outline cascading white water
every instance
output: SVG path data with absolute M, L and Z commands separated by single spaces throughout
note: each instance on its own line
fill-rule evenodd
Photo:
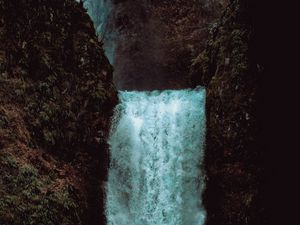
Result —
M 201 88 L 191 90 L 140 92 L 119 92 L 120 103 L 116 108 L 111 132 L 109 140 L 111 157 L 106 194 L 106 213 L 108 225 L 203 225 L 205 220 L 205 211 L 202 205 L 201 197 L 204 187 L 204 180 L 202 168 L 202 162 L 204 154 L 205 124 L 205 90 Z

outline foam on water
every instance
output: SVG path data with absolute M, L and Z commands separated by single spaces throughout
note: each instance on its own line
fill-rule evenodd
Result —
M 116 108 L 109 140 L 111 161 L 109 170 L 106 194 L 106 213 L 108 225 L 203 225 L 205 220 L 205 210 L 203 209 L 201 196 L 204 188 L 204 180 L 202 168 L 202 162 L 204 154 L 205 124 L 205 91 L 202 87 L 192 90 L 161 91 L 145 92 L 119 92 L 120 102 Z

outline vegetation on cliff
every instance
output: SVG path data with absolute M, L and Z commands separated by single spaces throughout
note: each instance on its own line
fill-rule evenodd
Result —
M 261 65 L 258 64 L 254 46 L 254 29 L 252 7 L 251 3 L 243 0 L 233 0 L 224 11 L 223 15 L 211 32 L 211 36 L 207 43 L 206 49 L 195 59 L 191 72 L 191 81 L 195 86 L 200 84 L 207 88 L 208 135 L 207 133 L 206 165 L 208 181 L 205 197 L 208 214 L 208 225 L 221 223 L 226 225 L 247 224 L 264 224 L 263 209 L 259 190 L 261 183 L 261 177 L 263 165 L 261 164 L 262 154 L 259 144 L 260 133 L 259 114 L 259 89 Z
M 4 225 L 33 224 L 65 225 L 84 224 L 92 224 L 89 220 L 95 214 L 94 220 L 99 222 L 102 214 L 94 211 L 101 211 L 101 180 L 105 179 L 103 172 L 107 166 L 107 154 L 106 141 L 112 109 L 117 101 L 116 92 L 112 83 L 112 68 L 103 52 L 102 43 L 98 41 L 91 21 L 83 8 L 77 2 L 70 0 L 59 1 L 33 0 L 10 1 L 0 1 L 0 158 L 0 223 Z
M 161 32 L 162 34 L 161 40 L 162 46 L 160 46 L 164 52 L 162 61 L 163 73 L 166 74 L 166 82 L 170 83 L 169 86 L 177 89 L 190 87 L 189 76 L 189 71 L 193 60 L 199 52 L 202 52 L 205 48 L 206 41 L 209 36 L 209 32 L 210 28 L 215 26 L 217 20 L 220 16 L 228 1 L 226 0 L 192 0 L 188 1 L 184 0 L 176 0 L 172 1 L 164 0 L 152 0 L 150 9 L 153 16 L 159 23 L 157 32 Z
M 54 225 L 88 225 L 101 224 L 104 220 L 101 181 L 105 180 L 108 159 L 106 142 L 112 110 L 117 101 L 116 92 L 112 83 L 112 68 L 104 54 L 101 41 L 96 37 L 92 22 L 80 4 L 72 0 L 0 0 L 0 221 L 1 225 L 37 224 Z M 260 188 L 262 169 L 259 137 L 258 92 L 261 66 L 256 61 L 256 56 L 253 50 L 253 29 L 251 5 L 243 0 L 231 0 L 219 21 L 215 21 L 226 1 L 163 1 L 150 0 L 146 6 L 143 1 L 120 0 L 115 2 L 112 29 L 118 29 L 120 41 L 117 47 L 116 66 L 117 78 L 123 88 L 147 89 L 160 88 L 179 88 L 201 85 L 207 88 L 207 131 L 206 154 L 207 188 L 204 196 L 208 218 L 207 224 L 246 225 L 263 224 L 265 219 L 261 204 Z

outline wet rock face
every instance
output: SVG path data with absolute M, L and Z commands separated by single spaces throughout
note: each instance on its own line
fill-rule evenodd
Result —
M 108 135 L 110 118 L 114 106 L 117 102 L 116 91 L 112 83 L 112 68 L 103 52 L 102 43 L 98 41 L 91 21 L 81 5 L 72 0 L 18 0 L 6 1 L 0 0 L 0 151 L 0 163 L 1 167 L 0 186 L 0 224 L 8 225 L 29 224 L 59 224 L 66 225 L 89 224 L 100 224 L 104 220 L 101 214 L 102 190 L 101 186 L 106 174 L 105 170 L 108 162 L 106 139 Z
M 206 167 L 208 179 L 205 199 L 208 215 L 208 225 L 223 224 L 229 225 L 246 224 L 263 224 L 264 220 L 262 211 L 260 190 L 262 169 L 261 158 L 262 153 L 258 142 L 260 135 L 258 104 L 259 84 L 260 76 L 253 47 L 253 25 L 250 18 L 251 8 L 245 1 L 235 0 L 230 3 L 220 20 L 212 32 L 205 51 L 199 55 L 192 68 L 192 80 L 195 85 L 201 84 L 207 87 L 207 110 L 208 114 L 207 131 Z

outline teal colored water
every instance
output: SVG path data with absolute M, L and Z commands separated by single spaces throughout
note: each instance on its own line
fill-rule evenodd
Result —
M 205 124 L 205 90 L 201 88 L 185 90 L 142 92 L 119 92 L 120 102 L 116 108 L 109 140 L 111 159 L 106 189 L 106 214 L 109 225 L 203 225 L 205 220 L 205 211 L 202 205 L 201 197 L 204 187 L 204 174 L 201 168 L 204 154 Z
M 97 35 L 103 42 L 103 47 L 105 51 L 105 53 L 109 60 L 112 65 L 114 62 L 114 53 L 116 46 L 117 32 L 112 30 L 112 28 L 113 24 L 109 24 L 111 13 L 113 7 L 112 4 L 112 0 L 84 0 L 84 6 L 87 10 L 87 11 L 93 22 Z M 79 3 L 79 0 L 75 0 L 78 1 Z

